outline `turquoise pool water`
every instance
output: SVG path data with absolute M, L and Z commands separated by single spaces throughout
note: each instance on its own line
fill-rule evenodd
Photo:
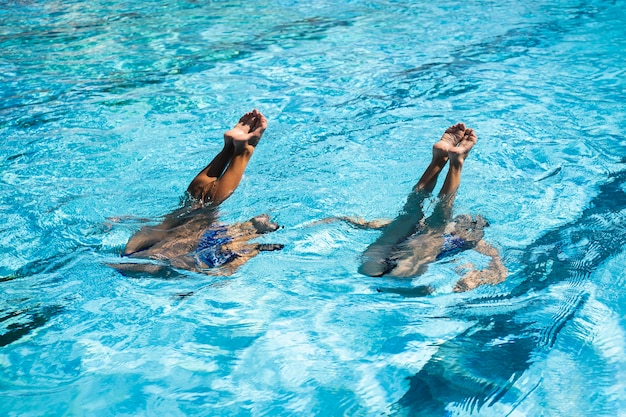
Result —
M 626 9 L 621 1 L 457 1 L 445 2 L 361 1 L 153 1 L 0 1 L 0 414 L 10 416 L 372 416 L 376 415 L 455 416 L 626 416 L 626 228 L 626 109 Z M 187 273 L 176 279 L 127 278 L 109 267 L 143 218 L 155 222 L 178 206 L 188 183 L 220 148 L 222 132 L 254 106 L 267 115 L 270 124 L 237 192 L 221 207 L 221 220 L 234 223 L 264 212 L 284 226 L 271 239 L 285 244 L 283 251 L 260 254 L 229 278 Z M 358 275 L 359 255 L 379 234 L 339 224 L 310 225 L 311 221 L 335 215 L 357 215 L 369 219 L 395 217 L 428 161 L 431 146 L 446 127 L 460 120 L 477 130 L 479 141 L 466 164 L 454 213 L 483 214 L 491 223 L 484 238 L 500 249 L 511 275 L 505 283 L 461 294 L 451 292 L 460 263 L 485 261 L 471 252 L 434 264 L 423 277 L 412 279 L 369 278 Z M 380 288 L 408 289 L 422 285 L 433 285 L 435 293 L 418 298 L 376 291 Z

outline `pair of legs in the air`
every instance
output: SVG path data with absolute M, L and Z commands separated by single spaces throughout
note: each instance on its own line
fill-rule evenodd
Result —
M 477 140 L 475 132 L 460 123 L 447 129 L 441 138 L 433 147 L 431 161 L 409 196 L 402 212 L 392 221 L 387 224 L 359 223 L 362 225 L 383 228 L 380 237 L 365 250 L 359 272 L 365 275 L 372 276 L 390 275 L 400 277 L 410 277 L 423 274 L 431 263 L 464 250 L 472 249 L 491 258 L 487 267 L 478 271 L 470 264 L 462 266 L 468 271 L 454 286 L 454 291 L 467 291 L 483 284 L 495 284 L 504 280 L 508 272 L 502 263 L 498 251 L 483 240 L 483 229 L 489 224 L 480 216 L 462 215 L 452 218 L 452 206 L 461 181 L 461 176 L 464 163 Z M 449 168 L 432 213 L 426 218 L 424 212 L 424 204 L 431 196 L 439 176 L 447 163 Z M 342 218 L 354 224 L 354 219 Z
M 465 159 L 478 139 L 472 129 L 467 129 L 464 124 L 460 123 L 447 129 L 439 141 L 433 145 L 432 159 L 408 198 L 403 210 L 395 219 L 384 228 L 380 237 L 366 249 L 360 269 L 361 273 L 370 276 L 381 276 L 386 274 L 406 276 L 419 274 L 431 262 L 435 259 L 441 247 L 440 235 L 443 228 L 451 221 L 452 205 L 460 184 L 462 170 Z M 439 195 L 439 199 L 431 216 L 425 219 L 423 203 L 431 194 L 443 169 L 449 162 L 449 169 Z M 413 249 L 406 246 L 414 236 L 420 236 L 422 248 L 414 248 L 420 251 L 417 255 Z M 397 270 L 400 262 L 412 257 L 413 265 Z
M 478 140 L 474 131 L 459 123 L 447 129 L 441 138 L 433 147 L 431 161 L 411 193 L 401 213 L 392 222 L 365 222 L 345 217 L 340 219 L 362 227 L 383 229 L 380 237 L 365 250 L 359 272 L 369 276 L 378 276 L 387 275 L 401 277 L 411 277 L 423 274 L 431 263 L 464 250 L 472 249 L 491 258 L 487 267 L 478 271 L 471 264 L 463 265 L 467 272 L 454 286 L 454 292 L 467 291 L 483 284 L 495 284 L 503 281 L 508 273 L 502 262 L 498 251 L 482 239 L 484 234 L 483 229 L 489 224 L 480 216 L 460 215 L 452 219 L 452 206 L 460 184 L 463 165 L 471 150 Z M 424 204 L 431 196 L 439 176 L 447 163 L 449 168 L 432 213 L 426 218 L 424 212 Z M 428 293 L 432 290 L 427 287 L 423 293 Z
M 234 128 L 224 133 L 224 147 L 214 158 L 192 181 L 187 190 L 191 196 L 205 204 L 219 205 L 231 195 L 239 184 L 249 161 L 267 126 L 267 119 L 255 109 L 251 112 L 247 113 L 242 117 Z
M 193 199 L 192 205 L 180 209 L 169 215 L 158 225 L 144 227 L 131 237 L 124 249 L 122 256 L 160 260 L 165 263 L 160 265 L 148 264 L 120 264 L 115 267 L 122 271 L 136 271 L 159 273 L 170 267 L 192 270 L 204 270 L 221 265 L 220 273 L 232 273 L 240 265 L 263 250 L 278 250 L 283 245 L 261 244 L 249 244 L 248 241 L 262 234 L 278 230 L 278 225 L 270 221 L 267 215 L 258 216 L 248 221 L 227 226 L 218 223 L 216 208 L 232 194 L 239 184 L 246 168 L 267 126 L 267 119 L 255 109 L 243 115 L 235 127 L 225 132 L 223 148 L 203 170 L 199 172 L 191 182 L 187 191 Z

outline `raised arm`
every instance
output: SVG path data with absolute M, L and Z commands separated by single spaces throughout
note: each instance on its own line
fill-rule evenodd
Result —
M 319 220 L 309 224 L 309 226 L 320 224 L 324 224 L 336 222 L 344 222 L 349 224 L 352 226 L 360 229 L 369 230 L 373 229 L 374 230 L 382 229 L 390 224 L 392 220 L 384 219 L 379 219 L 368 221 L 359 217 L 351 216 L 335 216 Z

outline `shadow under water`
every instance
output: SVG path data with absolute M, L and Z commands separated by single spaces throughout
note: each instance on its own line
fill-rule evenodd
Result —
M 521 258 L 522 269 L 509 278 L 510 282 L 520 282 L 507 294 L 453 307 L 450 315 L 474 324 L 457 336 L 439 346 L 438 350 L 419 372 L 410 379 L 409 389 L 393 408 L 393 415 L 430 416 L 441 416 L 450 411 L 450 407 L 463 409 L 465 414 L 482 411 L 498 402 L 505 395 L 522 397 L 526 394 L 512 392 L 511 388 L 536 359 L 553 347 L 559 334 L 570 320 L 576 316 L 589 297 L 582 286 L 602 263 L 622 252 L 626 244 L 626 169 L 611 175 L 577 220 L 549 232 L 523 250 Z M 549 290 L 557 284 L 566 286 L 556 291 Z M 521 398 L 509 405 L 513 409 Z
M 63 307 L 56 305 L 51 306 L 35 307 L 30 310 L 25 311 L 21 310 L 12 311 L 10 310 L 6 311 L 0 310 L 0 348 L 7 346 L 12 343 L 19 340 L 36 329 L 44 326 L 49 322 L 51 318 L 59 314 L 63 311 Z

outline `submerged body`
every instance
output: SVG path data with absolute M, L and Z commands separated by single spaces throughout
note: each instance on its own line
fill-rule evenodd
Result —
M 168 219 L 156 226 L 146 226 L 134 235 L 124 249 L 123 257 L 153 260 L 157 263 L 124 263 L 116 265 L 117 269 L 123 271 L 140 271 L 167 275 L 168 269 L 173 268 L 205 273 L 230 275 L 241 265 L 262 251 L 282 250 L 283 245 L 251 243 L 250 241 L 264 234 L 277 230 L 279 226 L 264 215 L 257 216 L 247 221 L 229 225 L 219 222 L 215 208 L 192 209 L 176 221 Z
M 122 253 L 122 257 L 145 259 L 155 261 L 150 263 L 126 262 L 113 266 L 123 272 L 144 272 L 167 275 L 172 268 L 219 274 L 231 274 L 242 264 L 260 252 L 282 249 L 282 244 L 257 244 L 248 242 L 263 234 L 277 230 L 279 225 L 270 221 L 267 215 L 257 216 L 247 221 L 228 225 L 218 222 L 217 207 L 232 194 L 239 184 L 245 169 L 267 125 L 267 121 L 263 115 L 255 109 L 243 116 L 235 127 L 224 134 L 224 147 L 207 166 L 191 182 L 187 190 L 191 201 L 184 207 L 170 214 L 158 225 L 144 226 L 130 238 Z
M 494 284 L 504 280 L 508 272 L 502 263 L 498 251 L 483 240 L 483 229 L 489 224 L 480 216 L 472 217 L 468 215 L 462 215 L 452 219 L 452 207 L 460 182 L 463 164 L 478 139 L 474 132 L 461 123 L 447 129 L 442 137 L 433 147 L 432 160 L 409 196 L 402 212 L 392 221 L 382 221 L 366 222 L 360 219 L 344 217 L 340 219 L 361 227 L 383 229 L 380 237 L 365 250 L 359 272 L 369 276 L 380 276 L 411 277 L 423 274 L 431 263 L 462 251 L 472 249 L 492 258 L 488 267 L 482 270 L 476 270 L 470 265 L 470 271 L 458 281 L 454 288 L 455 291 L 466 291 L 485 283 Z M 424 204 L 431 196 L 439 175 L 449 161 L 449 169 L 432 214 L 426 217 L 424 213 Z
M 397 245 L 392 250 L 390 255 L 387 259 L 390 269 L 387 274 L 392 276 L 403 277 L 409 277 L 423 274 L 432 262 L 453 256 L 463 251 L 475 248 L 480 244 L 484 235 L 483 228 L 489 224 L 479 215 L 474 219 L 468 215 L 462 215 L 454 219 L 442 229 L 438 228 L 434 229 L 424 228 Z

